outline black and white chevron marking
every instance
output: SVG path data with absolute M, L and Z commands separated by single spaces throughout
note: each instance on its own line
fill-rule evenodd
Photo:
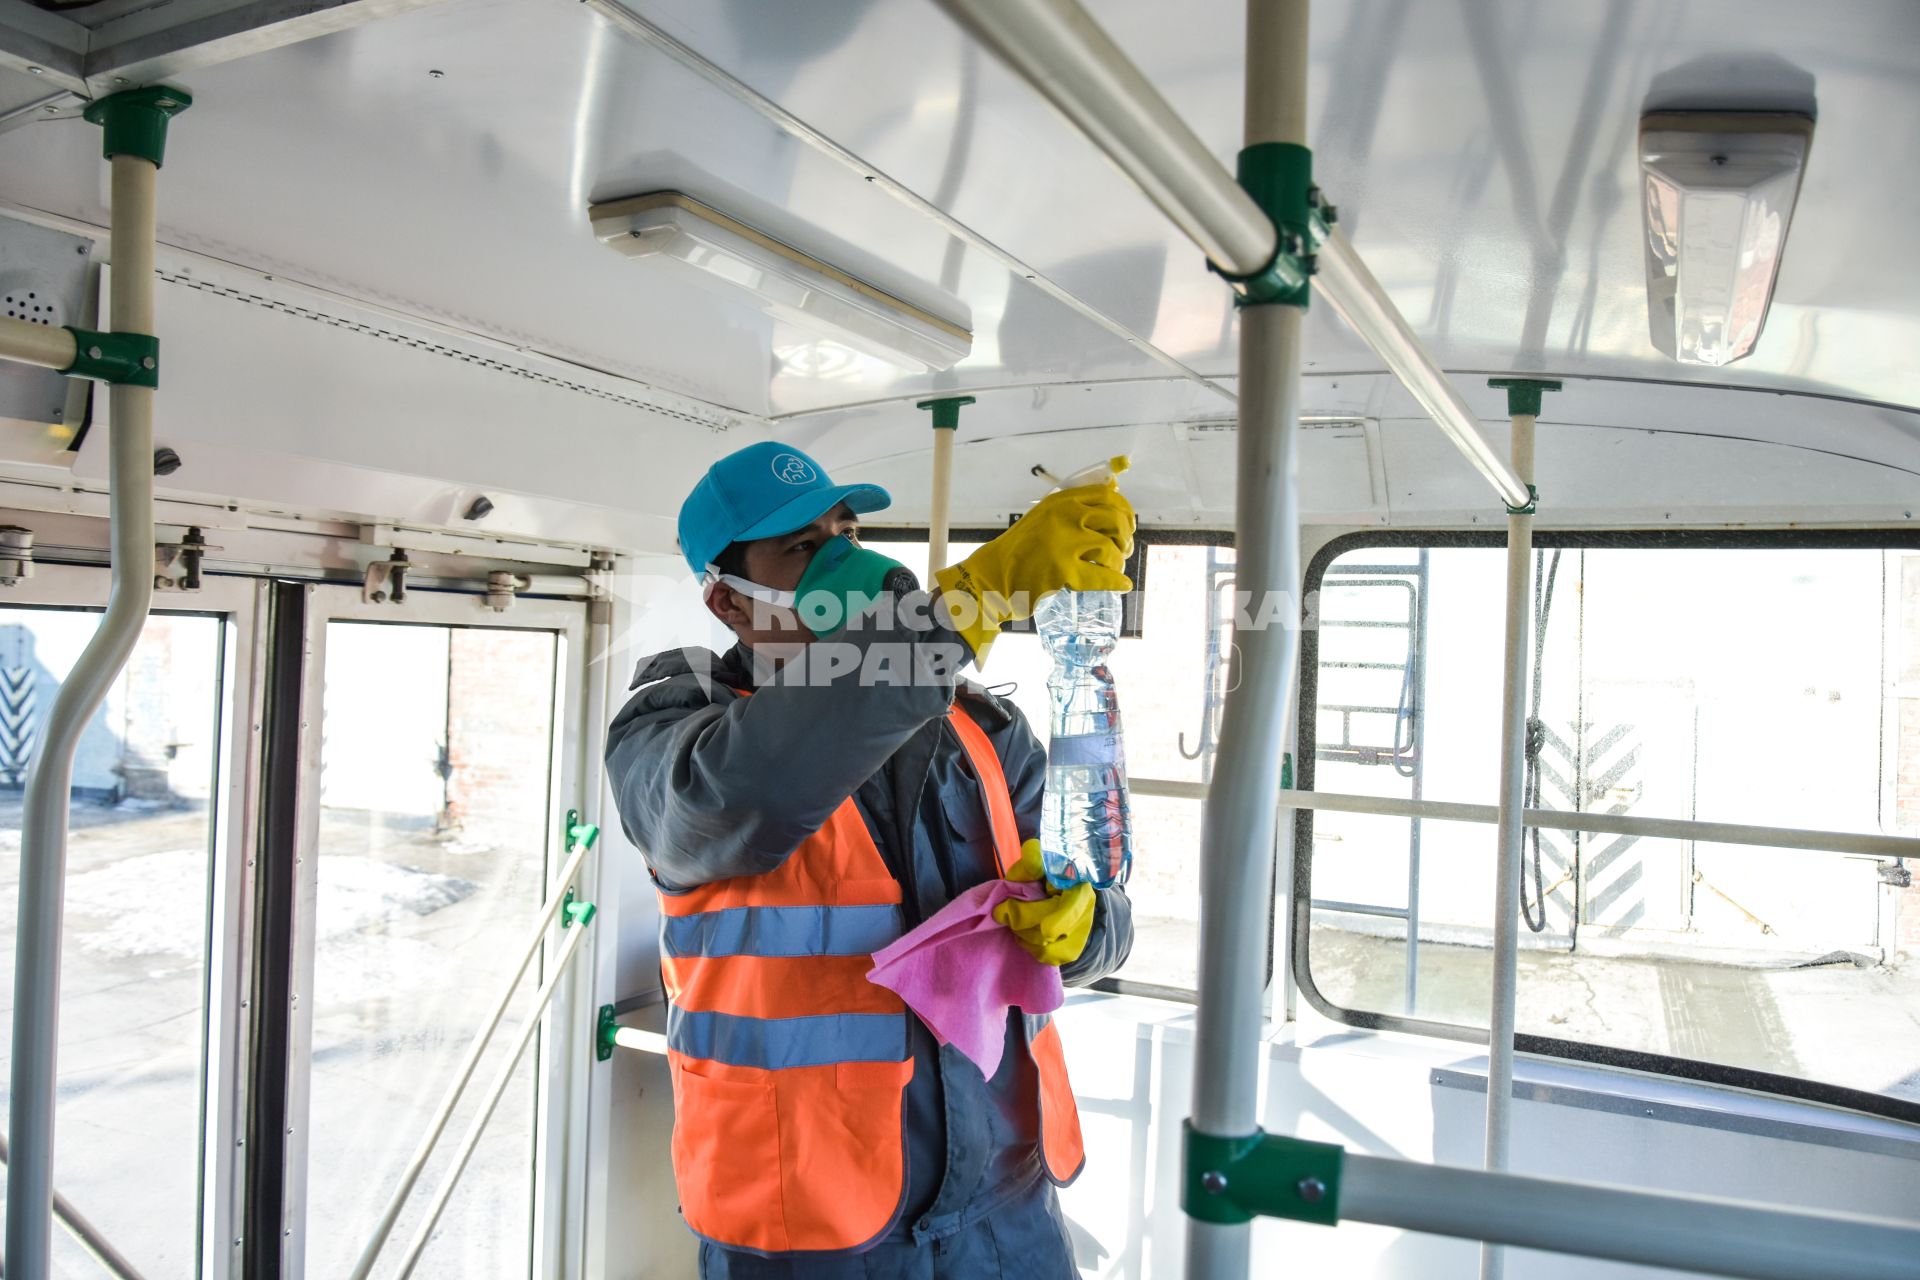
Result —
M 27 666 L 0 666 L 0 783 L 18 785 L 23 783 L 37 737 L 37 702 L 33 667 Z

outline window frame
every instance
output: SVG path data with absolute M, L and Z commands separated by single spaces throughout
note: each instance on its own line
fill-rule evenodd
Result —
M 1819 1104 L 1920 1124 L 1920 1103 L 1796 1076 L 1518 1031 L 1513 1038 L 1517 1052 L 1648 1073 Z M 1920 550 L 1920 531 L 1896 528 L 1832 530 L 1535 530 L 1532 544 L 1539 549 L 1807 549 Z M 1339 1024 L 1361 1030 L 1399 1032 L 1485 1046 L 1486 1029 L 1397 1014 L 1345 1008 L 1328 999 L 1313 982 L 1310 953 L 1313 809 L 1302 807 L 1294 813 L 1289 965 L 1297 990 L 1316 1012 Z M 1505 530 L 1390 530 L 1364 530 L 1335 537 L 1317 551 L 1307 567 L 1301 590 L 1311 609 L 1327 569 L 1347 551 L 1376 548 L 1430 549 L 1505 548 Z M 1303 792 L 1315 789 L 1319 631 L 1309 626 L 1301 632 L 1294 746 L 1295 786 Z

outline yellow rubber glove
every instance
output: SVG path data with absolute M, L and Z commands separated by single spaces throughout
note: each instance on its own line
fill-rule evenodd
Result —
M 1057 966 L 1078 959 L 1087 945 L 1095 913 L 1096 897 L 1092 884 L 1081 882 L 1062 893 L 1049 889 L 1049 896 L 1036 901 L 1008 900 L 993 908 L 993 919 L 1012 930 L 1020 944 L 1041 963 Z M 1038 839 L 1024 842 L 1020 862 L 1006 872 L 1006 880 L 1033 882 L 1043 879 L 1042 860 Z
M 967 642 L 981 665 L 1003 622 L 1028 618 L 1043 597 L 1062 589 L 1081 591 L 1129 591 L 1133 585 L 1122 569 L 1132 550 L 1136 516 L 1112 480 L 1058 491 L 1042 499 L 1007 530 L 958 563 L 933 574 L 954 628 Z

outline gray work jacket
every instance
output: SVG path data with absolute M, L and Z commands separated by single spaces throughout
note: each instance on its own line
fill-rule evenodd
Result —
M 625 832 L 646 858 L 651 874 L 668 890 L 770 871 L 851 795 L 902 891 L 908 929 L 964 891 L 999 874 L 978 781 L 946 714 L 956 698 L 988 735 L 1003 764 L 1022 840 L 1038 836 L 1046 753 L 1015 706 L 954 674 L 967 650 L 952 632 L 923 617 L 918 631 L 908 623 L 844 632 L 834 642 L 887 661 L 898 681 L 876 686 L 858 678 L 879 668 L 872 662 L 837 673 L 756 670 L 751 650 L 676 649 L 642 660 L 631 685 L 637 691 L 612 722 L 605 757 Z M 911 1019 L 915 1068 L 907 1095 L 908 1183 L 904 1215 L 892 1236 L 926 1242 L 960 1232 L 1039 1179 L 1037 1080 L 1014 1013 L 1009 1019 L 1007 1051 L 991 1082 L 963 1054 L 938 1044 L 919 1019 Z M 1132 945 L 1131 908 L 1123 889 L 1100 890 L 1093 932 L 1083 955 L 1062 970 L 1069 985 L 1089 984 L 1121 967 Z

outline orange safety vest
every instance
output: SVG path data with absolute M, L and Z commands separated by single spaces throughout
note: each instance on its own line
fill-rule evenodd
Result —
M 866 980 L 873 954 L 902 935 L 902 889 L 879 853 L 851 797 L 773 871 L 660 894 L 662 971 L 668 1002 L 668 1052 L 675 1110 L 671 1153 L 684 1219 L 696 1233 L 720 1245 L 768 1254 L 861 1250 L 890 1232 L 904 1208 L 906 1181 L 905 1093 L 913 1071 L 907 1008 L 893 992 Z M 1046 1018 L 1027 1017 L 1029 1047 L 1038 1074 L 1043 1159 L 1049 1179 L 1064 1186 L 1084 1165 L 1082 1134 L 1057 1028 Z M 1021 848 L 1005 775 L 987 734 L 956 703 L 949 716 L 981 784 L 1002 871 L 1018 862 Z

